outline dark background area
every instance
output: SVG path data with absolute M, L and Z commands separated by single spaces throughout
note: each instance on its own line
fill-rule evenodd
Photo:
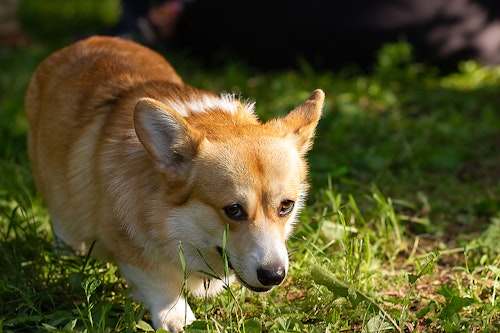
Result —
M 375 53 L 384 43 L 406 41 L 413 45 L 416 58 L 447 70 L 454 70 L 459 60 L 474 58 L 485 64 L 496 64 L 500 62 L 500 2 L 493 0 L 434 0 L 430 1 L 412 0 L 361 0 L 339 1 L 317 0 L 262 0 L 237 2 L 225 0 L 187 2 L 173 40 L 174 46 L 189 49 L 204 59 L 223 59 L 229 55 L 243 57 L 251 64 L 268 69 L 274 69 L 295 66 L 298 56 L 306 60 L 318 69 L 337 69 L 348 64 L 354 64 L 369 69 L 375 57 Z

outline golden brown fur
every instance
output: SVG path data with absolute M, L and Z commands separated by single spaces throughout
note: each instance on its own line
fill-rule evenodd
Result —
M 307 191 L 307 167 L 304 156 L 310 147 L 315 128 L 320 116 L 324 95 L 320 89 L 284 118 L 261 123 L 254 114 L 252 105 L 242 103 L 230 95 L 217 95 L 185 85 L 169 64 L 158 54 L 135 43 L 117 38 L 93 37 L 56 52 L 40 64 L 33 76 L 26 97 L 26 112 L 29 123 L 29 152 L 38 189 L 45 199 L 57 236 L 79 251 L 84 252 L 95 242 L 92 256 L 117 262 L 125 278 L 135 287 L 135 296 L 149 307 L 155 326 L 178 332 L 195 319 L 181 292 L 184 282 L 197 296 L 205 293 L 203 281 L 210 281 L 208 293 L 215 294 L 233 278 L 224 274 L 224 264 L 221 255 L 226 254 L 235 276 L 245 285 L 254 291 L 266 291 L 282 282 L 289 266 L 285 244 Z M 186 282 L 179 257 L 179 247 L 184 253 L 188 277 Z M 227 224 L 229 228 L 226 245 L 221 242 Z M 220 277 L 207 276 L 203 271 Z

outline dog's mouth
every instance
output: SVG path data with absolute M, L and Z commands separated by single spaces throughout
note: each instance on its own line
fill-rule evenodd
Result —
M 249 284 L 243 279 L 241 277 L 238 273 L 234 268 L 231 262 L 228 254 L 226 250 L 226 252 L 227 264 L 229 269 L 234 272 L 239 282 L 247 288 L 255 292 L 266 292 L 270 291 L 273 287 L 264 287 L 258 286 L 260 287 L 253 286 Z M 223 250 L 221 247 L 217 246 L 217 251 L 223 258 Z

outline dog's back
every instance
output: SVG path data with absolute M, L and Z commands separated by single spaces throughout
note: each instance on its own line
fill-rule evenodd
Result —
M 93 37 L 56 52 L 40 64 L 31 80 L 25 100 L 26 112 L 29 125 L 28 146 L 30 158 L 32 162 L 37 187 L 45 199 L 52 218 L 55 231 L 61 238 L 74 247 L 84 252 L 87 248 L 81 239 L 92 238 L 92 234 L 98 232 L 90 222 L 98 218 L 92 215 L 104 210 L 97 207 L 106 204 L 99 195 L 101 191 L 99 182 L 97 160 L 103 148 L 103 141 L 110 136 L 110 131 L 115 130 L 125 137 L 130 136 L 133 131 L 132 113 L 137 100 L 149 94 L 152 98 L 165 93 L 165 87 L 169 82 L 179 90 L 183 85 L 182 80 L 166 60 L 156 53 L 135 43 L 117 38 Z M 110 128 L 108 124 L 113 124 L 113 118 L 121 118 L 118 124 L 121 128 Z M 71 235 L 81 234 L 78 240 Z M 128 142 L 134 146 L 139 142 Z M 124 140 L 122 144 L 126 146 L 128 141 Z M 156 81 L 163 85 L 154 85 Z M 68 224 L 65 220 L 74 221 Z

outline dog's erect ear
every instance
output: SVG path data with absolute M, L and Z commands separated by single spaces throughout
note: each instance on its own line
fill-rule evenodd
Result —
M 317 88 L 307 100 L 293 110 L 285 117 L 281 119 L 272 120 L 268 123 L 283 135 L 292 137 L 295 140 L 297 149 L 304 154 L 311 148 L 316 127 L 321 116 L 325 95 L 323 91 Z
M 161 170 L 165 172 L 170 179 L 186 179 L 190 170 L 191 162 L 196 155 L 201 136 L 198 131 L 191 126 L 176 112 L 163 103 L 150 98 L 142 98 L 137 102 L 134 112 L 134 124 L 136 133 L 140 141 L 155 162 L 157 167 Z

